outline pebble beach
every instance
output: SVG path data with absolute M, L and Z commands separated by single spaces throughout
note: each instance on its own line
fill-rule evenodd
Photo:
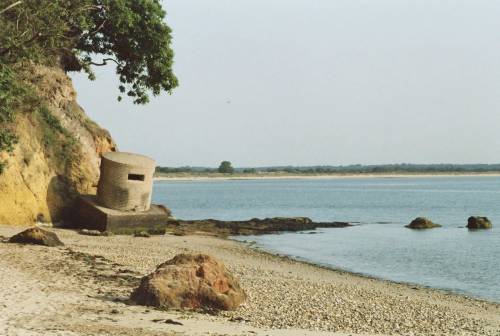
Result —
M 500 304 L 421 287 L 369 278 L 341 271 L 328 269 L 251 248 L 248 244 L 225 239 L 199 235 L 177 236 L 169 235 L 146 238 L 126 236 L 95 237 L 81 235 L 71 230 L 51 229 L 65 243 L 64 247 L 53 248 L 0 243 L 0 283 L 0 334 L 5 335 L 440 335 L 500 335 Z M 248 296 L 247 300 L 238 310 L 229 312 L 164 311 L 132 304 L 128 299 L 131 292 L 138 284 L 140 278 L 154 270 L 156 266 L 180 253 L 205 253 L 221 260 L 240 281 Z M 24 229 L 19 227 L 0 226 L 0 236 L 9 237 Z M 168 320 L 176 321 L 180 324 L 164 323 Z

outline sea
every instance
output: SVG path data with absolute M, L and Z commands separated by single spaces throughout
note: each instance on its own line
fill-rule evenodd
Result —
M 500 303 L 500 177 L 488 176 L 456 176 L 452 177 L 413 177 L 316 179 L 248 180 L 155 181 L 153 197 L 155 202 L 165 204 L 172 210 L 175 217 L 185 219 L 198 219 L 243 220 L 252 218 L 305 216 L 317 221 L 348 221 L 356 226 L 345 228 L 318 229 L 316 235 L 309 232 L 273 234 L 257 236 L 232 237 L 238 240 L 249 242 L 262 249 L 324 266 L 378 278 L 436 288 Z M 493 222 L 493 230 L 469 231 L 466 227 L 468 216 L 487 216 Z M 443 227 L 427 230 L 413 230 L 403 227 L 418 216 L 426 217 Z

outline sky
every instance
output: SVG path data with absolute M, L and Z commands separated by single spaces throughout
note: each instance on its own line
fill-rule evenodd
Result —
M 91 118 L 110 131 L 121 151 L 137 152 L 151 156 L 162 166 L 217 166 L 222 160 L 229 160 L 237 167 L 284 165 L 328 165 L 406 163 L 500 163 L 500 1 L 466 0 L 164 0 L 163 5 L 167 13 L 166 21 L 173 30 L 174 70 L 181 84 L 171 95 L 166 93 L 152 99 L 149 105 L 137 106 L 127 99 L 117 102 L 118 84 L 113 66 L 96 68 L 97 80 L 92 82 L 82 74 L 71 74 L 79 102 Z

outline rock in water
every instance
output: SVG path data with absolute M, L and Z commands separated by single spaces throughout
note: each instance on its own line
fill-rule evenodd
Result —
M 434 223 L 430 220 L 427 218 L 423 217 L 419 217 L 415 219 L 408 225 L 406 225 L 407 228 L 416 229 L 427 229 L 432 228 L 441 227 L 441 225 Z
M 60 241 L 58 237 L 55 233 L 41 229 L 37 227 L 33 227 L 15 235 L 10 238 L 9 242 L 13 243 L 28 244 L 32 244 L 48 246 L 52 247 L 57 246 L 63 246 L 64 244 Z
M 472 216 L 468 218 L 468 221 L 467 228 L 472 229 L 490 229 L 492 228 L 492 224 L 490 220 L 486 217 Z
M 186 254 L 179 254 L 172 259 L 158 266 L 155 271 L 141 280 L 141 285 L 131 294 L 131 299 L 138 304 L 163 308 L 203 308 L 225 310 L 234 310 L 246 299 L 246 295 L 239 283 L 225 267 L 222 263 L 207 255 L 200 254 L 196 255 Z

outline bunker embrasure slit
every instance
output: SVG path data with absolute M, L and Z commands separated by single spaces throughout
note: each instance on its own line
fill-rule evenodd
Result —
M 139 174 L 128 174 L 128 180 L 140 181 L 144 181 L 145 179 L 145 175 Z

